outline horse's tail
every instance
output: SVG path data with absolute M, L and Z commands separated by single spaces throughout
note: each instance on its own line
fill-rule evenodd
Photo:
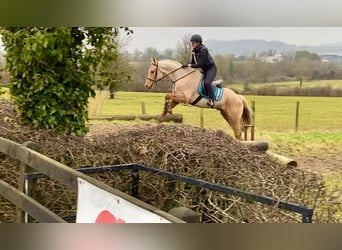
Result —
M 247 125 L 251 124 L 252 120 L 254 117 L 254 115 L 252 111 L 249 107 L 248 103 L 245 97 L 241 95 L 239 95 L 243 103 L 243 112 L 241 117 L 242 119 L 243 124 L 241 125 Z

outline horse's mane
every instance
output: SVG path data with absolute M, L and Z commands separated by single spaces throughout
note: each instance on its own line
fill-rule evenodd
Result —
M 166 59 L 162 59 L 164 60 L 159 60 L 159 63 L 163 63 L 170 66 L 171 68 L 171 66 L 176 69 L 177 68 L 181 67 L 182 64 L 179 62 L 174 60 Z M 193 71 L 194 69 L 189 67 L 185 67 L 187 68 L 182 69 L 188 72 Z M 195 69 L 195 74 L 201 74 L 200 71 L 196 70 Z
M 159 62 L 163 62 L 176 65 L 178 67 L 180 67 L 182 64 L 179 62 L 173 60 L 167 59 L 162 59 L 164 60 L 159 60 Z

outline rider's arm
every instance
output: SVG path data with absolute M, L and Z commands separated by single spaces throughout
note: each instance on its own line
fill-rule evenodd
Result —
M 197 64 L 193 62 L 195 61 L 193 59 L 192 62 L 189 66 L 189 67 L 196 68 L 203 68 L 205 64 L 208 57 L 208 55 L 207 57 L 208 51 L 206 49 L 202 49 L 199 53 Z

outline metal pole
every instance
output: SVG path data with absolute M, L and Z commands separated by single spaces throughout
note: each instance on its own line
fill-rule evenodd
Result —
M 302 214 L 302 223 L 312 223 L 313 210 L 312 210 L 307 214 Z
M 139 170 L 135 168 L 133 169 L 132 170 L 132 175 L 131 173 L 132 181 L 132 190 L 131 190 L 133 198 L 134 197 L 138 197 L 138 190 L 139 186 L 138 188 L 139 178 L 139 172 L 138 174 Z

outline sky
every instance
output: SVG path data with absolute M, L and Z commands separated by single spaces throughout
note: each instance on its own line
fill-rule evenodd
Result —
M 137 49 L 142 51 L 149 47 L 154 47 L 159 51 L 163 51 L 168 48 L 175 49 L 177 43 L 181 41 L 184 35 L 197 33 L 201 35 L 204 41 L 213 39 L 218 40 L 260 39 L 263 39 L 269 41 L 279 41 L 296 45 L 305 45 L 318 46 L 318 45 L 342 42 L 342 27 L 129 27 L 135 32 L 127 41 L 125 47 L 130 53 Z
M 342 42 L 342 27 L 130 27 L 134 32 L 130 38 L 123 36 L 125 40 L 124 44 L 124 49 L 133 52 L 137 49 L 142 51 L 149 47 L 153 47 L 161 52 L 167 49 L 175 49 L 177 43 L 181 41 L 186 34 L 192 34 L 197 33 L 201 35 L 204 41 L 213 39 L 218 40 L 260 39 L 263 39 L 269 41 L 279 41 L 291 44 L 300 45 L 307 45 L 318 46 L 318 45 Z M 0 39 L 0 52 L 4 51 Z

